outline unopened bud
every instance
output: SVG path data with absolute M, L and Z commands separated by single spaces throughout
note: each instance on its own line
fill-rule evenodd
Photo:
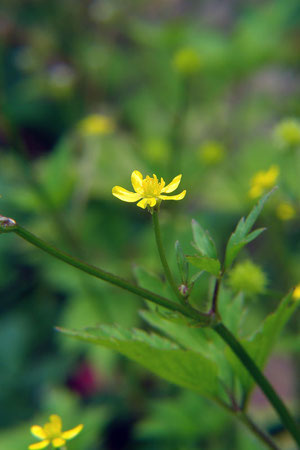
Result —
M 182 296 L 185 296 L 183 297 L 187 296 L 188 292 L 188 287 L 186 285 L 182 284 L 178 287 L 180 294 L 181 292 Z
M 0 216 L 0 233 L 3 233 L 12 231 L 16 228 L 17 224 L 13 219 L 2 216 Z

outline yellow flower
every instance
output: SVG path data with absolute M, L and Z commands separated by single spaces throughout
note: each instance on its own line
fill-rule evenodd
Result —
M 188 48 L 183 48 L 178 51 L 174 56 L 173 61 L 173 65 L 177 71 L 185 75 L 190 75 L 198 72 L 201 67 L 201 61 L 199 56 L 197 52 L 192 48 L 186 47 Z
M 148 174 L 144 180 L 142 174 L 136 170 L 132 172 L 131 181 L 135 192 L 131 192 L 119 186 L 113 187 L 112 192 L 113 195 L 123 201 L 128 202 L 134 202 L 139 201 L 137 205 L 138 206 L 144 209 L 148 206 L 153 207 L 162 200 L 180 200 L 184 198 L 186 193 L 186 189 L 179 194 L 171 196 L 164 195 L 172 192 L 176 190 L 181 180 L 182 175 L 176 176 L 166 187 L 162 177 L 159 183 L 157 176 L 154 173 L 152 179 Z
M 295 209 L 290 203 L 286 202 L 281 202 L 278 206 L 276 212 L 278 217 L 283 221 L 287 221 L 293 219 L 295 215 L 296 214 Z
M 216 141 L 207 141 L 202 144 L 198 151 L 198 156 L 201 161 L 207 165 L 214 165 L 219 163 L 224 159 L 225 155 L 225 151 L 224 146 L 220 143 Z
M 44 448 L 51 444 L 53 448 L 58 448 L 64 446 L 67 440 L 69 440 L 77 436 L 84 426 L 81 424 L 70 430 L 63 432 L 62 429 L 62 424 L 60 416 L 56 415 L 49 416 L 50 422 L 46 423 L 43 427 L 37 425 L 31 426 L 31 433 L 36 437 L 42 441 L 31 445 L 28 448 L 31 450 L 43 449 Z
M 277 165 L 273 165 L 266 171 L 259 171 L 252 177 L 251 182 L 251 187 L 248 195 L 252 198 L 256 198 L 261 196 L 266 190 L 274 186 L 279 175 L 279 169 Z
M 300 299 L 300 282 L 295 288 L 292 295 L 293 299 L 298 300 Z
M 82 134 L 87 136 L 102 135 L 108 134 L 113 132 L 115 128 L 115 124 L 113 120 L 106 116 L 98 114 L 93 114 L 85 118 L 80 121 L 78 126 L 79 130 Z
M 300 144 L 300 124 L 298 120 L 290 118 L 292 119 L 286 119 L 282 121 L 276 126 L 275 131 L 275 136 L 282 147 L 286 147 L 290 146 L 292 147 L 296 146 Z

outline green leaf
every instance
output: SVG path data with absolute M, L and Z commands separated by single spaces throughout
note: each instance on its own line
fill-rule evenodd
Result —
M 215 363 L 198 352 L 182 350 L 174 343 L 153 333 L 149 334 L 141 330 L 127 330 L 114 326 L 102 325 L 96 328 L 91 328 L 84 331 L 75 331 L 63 329 L 57 329 L 69 336 L 97 345 L 103 346 L 116 351 L 137 362 L 151 371 L 170 382 L 195 391 L 208 398 L 213 398 L 218 394 L 219 386 L 217 377 L 218 371 L 217 367 Z
M 216 276 L 218 276 L 221 268 L 220 261 L 216 259 L 202 256 L 187 256 L 187 259 L 191 264 L 200 269 L 210 273 Z
M 217 254 L 214 242 L 207 231 L 203 230 L 203 229 L 197 221 L 193 219 L 192 222 L 192 228 L 195 248 L 201 253 L 201 255 L 211 258 L 217 258 Z
M 235 230 L 231 235 L 227 245 L 225 257 L 225 269 L 231 266 L 232 263 L 241 249 L 247 244 L 253 240 L 265 230 L 265 228 L 261 228 L 249 233 L 251 229 L 258 217 L 266 201 L 275 189 L 273 189 L 259 200 L 259 201 L 254 207 L 249 214 L 246 220 L 242 217 L 239 222 Z
M 44 169 L 43 169 L 41 182 L 44 188 L 51 199 L 57 206 L 63 206 L 68 199 L 72 191 L 75 181 L 72 158 L 72 151 L 70 143 L 67 139 L 63 139 L 49 156 L 45 163 Z
M 177 315 L 173 313 L 169 314 L 156 311 L 151 311 L 143 310 L 140 313 L 144 320 L 152 326 L 160 331 L 177 343 L 183 348 L 189 350 L 201 353 L 205 357 L 215 362 L 215 363 L 218 368 L 219 376 L 225 384 L 230 382 L 232 378 L 231 368 L 224 356 L 224 352 L 225 344 L 213 330 L 197 326 L 193 323 L 180 315 Z
M 252 357 L 260 369 L 263 369 L 269 357 L 277 339 L 286 323 L 299 305 L 300 301 L 296 301 L 294 300 L 291 293 L 284 297 L 275 312 L 267 316 L 257 331 L 247 338 L 242 339 L 241 343 Z M 228 355 L 236 373 L 240 380 L 247 397 L 254 385 L 253 379 L 252 378 L 229 349 L 228 350 Z
M 182 283 L 187 286 L 188 282 L 189 269 L 187 260 L 184 254 L 181 246 L 179 241 L 177 240 L 175 243 L 175 248 L 176 252 L 177 262 Z
M 196 273 L 191 277 L 190 282 L 190 286 L 193 286 L 196 282 L 204 273 L 204 271 L 201 271 Z
M 135 266 L 133 270 L 138 285 L 148 290 L 156 293 L 159 295 L 164 295 L 169 298 L 170 297 L 168 287 L 165 282 L 155 274 L 139 266 Z M 145 300 L 145 301 L 150 309 L 156 309 L 157 305 L 149 301 Z M 171 297 L 172 299 L 172 294 Z

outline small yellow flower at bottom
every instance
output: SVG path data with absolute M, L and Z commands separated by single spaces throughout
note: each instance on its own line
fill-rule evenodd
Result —
M 31 433 L 36 437 L 42 441 L 28 446 L 28 450 L 36 450 L 45 448 L 51 444 L 53 448 L 58 448 L 64 446 L 67 440 L 69 440 L 77 436 L 84 426 L 81 424 L 70 430 L 63 432 L 62 429 L 62 422 L 60 416 L 54 414 L 49 417 L 49 421 L 42 427 L 38 425 L 31 426 Z
M 145 179 L 139 171 L 136 170 L 132 172 L 131 181 L 135 192 L 131 192 L 119 186 L 113 187 L 112 192 L 113 195 L 123 201 L 128 202 L 134 202 L 138 201 L 137 206 L 138 206 L 144 209 L 147 207 L 153 207 L 162 200 L 180 200 L 184 198 L 186 194 L 186 189 L 179 194 L 171 196 L 163 195 L 164 194 L 168 194 L 176 190 L 179 185 L 182 176 L 181 174 L 177 176 L 166 186 L 162 177 L 160 181 L 158 181 L 157 175 L 153 174 L 153 178 L 147 175 Z

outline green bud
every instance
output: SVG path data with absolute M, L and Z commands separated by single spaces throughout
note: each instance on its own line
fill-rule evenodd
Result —
M 236 265 L 229 273 L 228 283 L 233 290 L 238 292 L 242 291 L 247 294 L 260 294 L 264 292 L 267 284 L 267 279 L 265 274 L 260 267 L 255 264 L 249 260 L 246 260 Z

